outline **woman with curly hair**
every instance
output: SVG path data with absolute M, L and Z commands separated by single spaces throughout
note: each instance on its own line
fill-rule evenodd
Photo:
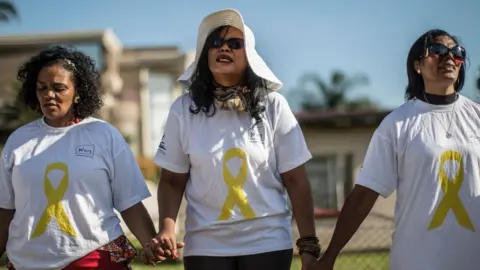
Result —
M 65 47 L 52 47 L 33 57 L 19 69 L 18 78 L 22 84 L 19 98 L 32 109 L 42 114 L 41 118 L 19 128 L 11 134 L 6 143 L 0 161 L 0 256 L 6 251 L 9 259 L 9 268 L 21 270 L 74 269 L 129 269 L 129 262 L 135 257 L 136 251 L 124 235 L 114 209 L 119 212 L 129 228 L 141 243 L 148 243 L 156 233 L 152 220 L 141 201 L 150 196 L 141 172 L 129 147 L 117 129 L 105 122 L 92 117 L 102 106 L 102 95 L 98 82 L 99 76 L 91 59 L 82 53 Z M 147 248 L 144 260 L 151 263 L 155 261 L 151 249 Z
M 154 161 L 163 168 L 159 188 L 160 232 L 154 244 L 176 254 L 175 221 L 184 192 L 187 200 L 184 264 L 187 270 L 203 269 L 218 270 L 268 269 L 283 270 L 290 269 L 293 247 L 291 226 L 292 218 L 289 195 L 301 237 L 297 242 L 304 269 L 315 261 L 320 249 L 315 231 L 311 190 L 303 164 L 311 158 L 301 130 L 285 98 L 277 91 L 283 85 L 256 52 L 253 33 L 244 23 L 240 13 L 234 10 L 222 10 L 207 16 L 201 23 L 198 36 L 196 60 L 178 80 L 190 91 L 176 100 L 172 106 L 165 127 L 165 132 Z

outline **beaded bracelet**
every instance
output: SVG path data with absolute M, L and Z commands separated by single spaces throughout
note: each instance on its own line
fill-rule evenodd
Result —
M 303 238 L 299 238 L 296 242 L 296 245 L 300 255 L 304 253 L 309 254 L 318 259 L 320 257 L 321 247 L 319 244 L 319 239 L 316 237 L 301 237 Z

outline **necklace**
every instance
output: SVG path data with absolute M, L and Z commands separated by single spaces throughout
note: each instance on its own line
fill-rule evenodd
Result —
M 67 121 L 65 127 L 67 127 L 77 124 L 82 121 L 82 119 L 77 117 L 75 117 L 71 120 Z M 45 123 L 46 123 L 46 119 L 45 117 L 43 118 Z
M 437 119 L 443 127 L 445 129 L 446 133 L 445 135 L 447 139 L 450 139 L 452 137 L 452 133 L 450 132 L 451 126 L 453 122 L 453 118 L 455 117 L 455 114 L 453 113 L 455 109 L 456 102 L 457 101 L 455 101 L 452 108 L 451 112 L 449 112 L 453 115 L 450 118 L 448 129 L 447 129 L 439 118 L 437 118 Z M 427 102 L 427 103 L 431 104 L 428 100 L 426 96 L 424 91 L 422 92 L 424 97 L 424 98 Z M 456 95 L 456 100 L 458 99 L 458 92 Z M 436 117 L 435 113 L 434 116 L 435 117 Z
M 77 117 L 76 117 L 72 120 L 67 122 L 67 126 L 71 126 L 77 124 L 81 121 L 81 119 Z

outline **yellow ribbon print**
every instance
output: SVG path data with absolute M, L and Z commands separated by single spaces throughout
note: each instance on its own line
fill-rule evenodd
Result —
M 68 166 L 64 163 L 60 162 L 56 162 L 48 165 L 45 171 L 44 178 L 44 186 L 45 192 L 48 202 L 48 204 L 41 217 L 35 229 L 32 234 L 32 239 L 42 235 L 53 218 L 55 218 L 60 230 L 66 234 L 76 238 L 76 233 L 70 222 L 61 202 L 67 190 L 69 182 Z M 48 173 L 55 170 L 59 170 L 65 173 L 59 184 L 58 188 L 55 190 L 49 180 Z
M 243 186 L 247 179 L 248 168 L 247 161 L 246 153 L 242 149 L 238 148 L 232 148 L 227 151 L 224 155 L 223 166 L 223 174 L 224 180 L 228 188 L 228 194 L 223 205 L 221 214 L 216 220 L 228 220 L 232 216 L 233 208 L 237 205 L 245 219 L 250 219 L 255 217 L 255 213 L 249 204 L 248 200 L 243 191 Z M 227 167 L 227 163 L 230 159 L 237 157 L 243 160 L 239 171 L 237 176 L 235 178 Z
M 451 208 L 459 224 L 463 227 L 475 233 L 475 230 L 466 210 L 463 205 L 458 195 L 460 189 L 464 179 L 464 168 L 462 155 L 458 152 L 454 151 L 445 151 L 440 158 L 440 176 L 439 178 L 442 189 L 445 194 L 434 215 L 428 228 L 430 230 L 440 227 L 443 223 L 449 211 Z M 448 177 L 443 166 L 445 162 L 451 160 L 459 162 L 459 167 L 452 181 Z

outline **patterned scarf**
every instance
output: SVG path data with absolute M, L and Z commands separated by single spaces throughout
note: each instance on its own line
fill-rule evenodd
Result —
M 215 104 L 218 109 L 224 110 L 228 110 L 240 112 L 245 111 L 249 112 L 249 105 L 246 98 L 245 94 L 251 91 L 245 86 L 240 86 L 224 87 L 216 85 L 216 89 L 214 91 L 214 98 Z

